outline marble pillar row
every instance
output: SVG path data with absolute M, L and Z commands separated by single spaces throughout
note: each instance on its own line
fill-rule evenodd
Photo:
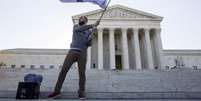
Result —
M 155 38 L 156 41 L 155 42 L 157 50 L 156 52 L 157 56 L 157 61 L 159 68 L 164 69 L 163 62 L 163 50 L 162 46 L 161 33 L 161 29 L 156 29 L 156 31 L 155 35 L 156 33 Z
M 87 52 L 87 66 L 86 64 L 87 67 L 85 68 L 90 69 L 91 67 L 91 47 L 88 47 Z
M 135 68 L 139 70 L 140 69 L 142 69 L 141 61 L 141 57 L 139 43 L 139 29 L 133 28 L 133 32 L 134 36 L 133 34 L 134 38 L 134 44 L 133 42 L 134 47 L 134 51 L 135 61 L 134 60 L 135 64 Z
M 153 62 L 152 50 L 151 46 L 150 37 L 150 29 L 145 29 L 145 48 L 147 61 L 147 65 L 146 65 L 148 69 L 154 69 Z
M 122 53 L 123 57 L 123 69 L 129 69 L 130 68 L 129 65 L 129 59 L 128 50 L 128 46 L 127 33 L 127 28 L 122 28 L 122 51 L 123 55 Z
M 114 34 L 114 28 L 109 28 L 109 44 L 110 50 L 109 48 L 110 52 L 110 68 L 112 69 L 116 69 L 115 58 L 115 40 L 114 36 L 115 32 Z
M 103 30 L 104 29 L 100 28 L 98 30 L 98 69 L 103 69 Z

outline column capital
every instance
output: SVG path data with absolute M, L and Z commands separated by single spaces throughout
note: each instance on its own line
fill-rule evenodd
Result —
M 98 33 L 99 34 L 103 34 L 103 32 L 104 28 L 99 28 L 97 29 Z
M 111 27 L 106 28 L 109 30 L 115 30 L 117 28 Z
M 133 28 L 134 35 L 138 35 L 140 33 L 138 31 L 140 30 L 137 28 Z
M 117 28 L 114 27 L 106 27 L 110 30 L 113 30 Z
M 149 34 L 150 28 L 144 28 L 144 30 L 145 34 Z
M 120 29 L 125 31 L 126 30 L 129 28 L 125 27 L 121 27 Z
M 150 31 L 152 29 L 150 28 L 144 28 L 145 31 Z
M 105 29 L 102 27 L 97 27 L 97 29 L 98 31 L 103 30 Z
M 154 29 L 151 27 L 144 27 L 141 29 L 148 30 Z
M 129 28 L 124 28 L 126 27 L 122 28 L 121 29 L 122 33 L 127 33 L 127 29 Z
M 137 31 L 141 28 L 137 28 L 136 27 L 132 28 L 134 31 L 136 31 L 137 29 Z
M 163 28 L 154 28 L 157 30 L 161 30 Z
M 162 29 L 160 28 L 156 28 L 156 32 L 161 32 Z

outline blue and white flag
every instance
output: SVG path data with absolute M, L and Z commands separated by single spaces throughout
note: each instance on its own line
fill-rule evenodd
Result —
M 93 3 L 98 5 L 102 8 L 106 8 L 107 0 L 59 0 L 62 2 L 67 3 L 80 2 L 88 2 Z

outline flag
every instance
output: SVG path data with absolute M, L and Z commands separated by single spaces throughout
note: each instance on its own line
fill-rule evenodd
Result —
M 106 8 L 107 0 L 59 0 L 62 2 L 67 3 L 80 2 L 88 2 L 99 5 L 101 8 Z

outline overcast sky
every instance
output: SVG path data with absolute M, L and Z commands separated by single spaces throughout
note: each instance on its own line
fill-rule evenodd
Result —
M 71 17 L 74 15 L 94 10 L 99 8 L 98 6 L 89 3 L 67 4 L 62 3 L 58 0 L 0 0 L 0 49 L 25 48 L 48 48 L 65 49 L 69 48 L 70 42 L 71 42 L 72 28 L 73 25 Z M 111 5 L 118 4 L 151 13 L 164 17 L 164 19 L 162 22 L 162 40 L 164 49 L 201 49 L 201 12 L 200 14 L 201 6 L 201 0 L 112 0 Z

